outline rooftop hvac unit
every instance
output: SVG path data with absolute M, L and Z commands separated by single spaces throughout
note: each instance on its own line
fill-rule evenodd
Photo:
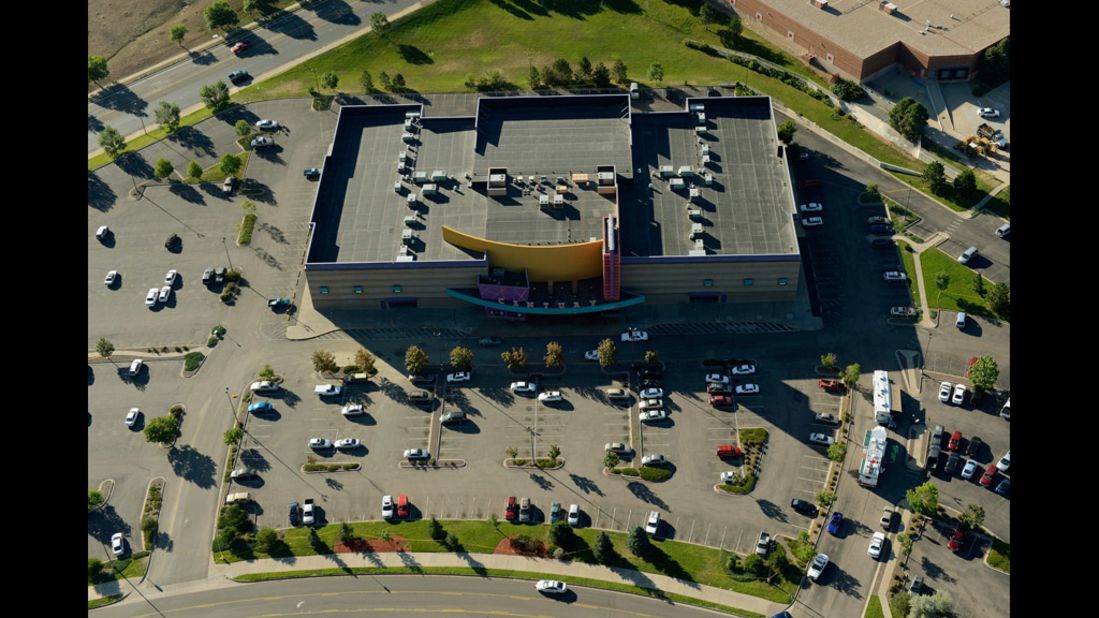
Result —
M 415 254 L 406 254 L 402 255 L 398 255 L 395 262 L 410 262 L 415 261 Z
M 399 161 L 403 163 L 404 162 L 408 159 L 408 155 L 407 151 L 402 151 L 399 155 Z
M 818 8 L 823 9 L 827 9 L 829 4 L 828 0 L 811 0 L 812 4 Z
M 414 232 L 410 229 L 404 229 L 401 234 L 402 242 L 406 244 L 410 244 L 415 241 L 417 237 Z
M 489 178 L 490 183 L 504 183 L 506 180 L 506 174 L 491 174 Z
M 706 125 L 706 116 L 704 112 L 698 112 L 696 115 L 696 123 L 702 125 Z
M 547 194 L 539 194 L 539 204 L 540 206 L 544 206 L 549 204 L 549 195 Z
M 402 140 L 406 143 L 410 143 L 415 142 L 416 138 L 415 134 L 408 132 L 402 133 Z
M 631 82 L 630 87 L 630 95 L 631 99 L 639 99 L 639 93 L 638 84 L 635 82 Z
M 691 228 L 690 239 L 695 240 L 700 240 L 704 232 L 703 225 L 700 223 L 694 223 Z
M 427 173 L 422 171 L 418 171 L 413 174 L 413 180 L 415 184 L 420 185 L 427 183 Z
M 713 183 L 713 175 L 708 173 L 704 175 L 703 180 L 703 184 L 706 186 L 711 186 Z
M 711 160 L 709 155 L 707 154 L 708 155 L 704 155 L 701 157 L 701 161 L 704 166 L 709 164 Z
M 406 119 L 404 123 L 404 127 L 405 131 L 412 131 L 413 129 L 413 124 L 411 120 L 410 119 Z
M 394 192 L 399 194 L 401 192 L 402 186 L 400 180 L 398 180 L 394 182 L 394 187 L 393 185 Z
M 693 103 L 689 105 L 689 110 L 692 112 L 704 112 L 705 108 L 704 104 L 698 103 Z
M 404 225 L 409 226 L 416 224 L 418 220 L 416 216 L 411 215 L 403 218 Z
M 563 205 L 564 200 L 564 196 L 561 194 L 555 194 L 553 197 L 553 203 L 555 206 L 559 206 Z
M 423 186 L 423 193 L 425 196 L 430 195 L 434 195 L 438 194 L 437 185 L 433 184 L 427 184 Z
M 674 170 L 673 166 L 669 165 L 660 165 L 659 170 L 660 176 L 665 177 L 670 177 L 674 175 Z
M 692 257 L 705 256 L 707 251 L 703 248 L 704 249 L 693 249 L 689 251 L 688 255 Z
M 434 170 L 431 174 L 432 181 L 442 181 L 448 178 L 446 170 Z
M 692 199 L 700 197 L 700 191 L 698 188 L 692 187 L 689 191 L 689 197 Z
M 407 119 L 416 119 L 420 118 L 421 114 L 419 111 L 408 111 L 410 112 L 406 112 L 405 117 Z
M 679 167 L 677 175 L 685 177 L 690 176 L 694 174 L 692 166 L 686 165 Z
M 697 208 L 688 208 L 687 212 L 690 219 L 700 219 L 702 216 L 702 210 Z
M 671 178 L 669 181 L 669 186 L 673 188 L 680 188 L 685 186 L 685 181 L 681 178 Z
M 615 175 L 614 172 L 598 172 L 597 175 L 598 180 L 613 180 Z
M 880 10 L 881 10 L 887 14 L 893 14 L 897 9 L 896 5 L 890 2 L 882 2 L 879 6 Z
M 415 205 L 417 198 L 416 194 L 413 192 L 406 197 L 406 202 L 409 207 L 413 207 Z
M 710 154 L 710 149 L 709 145 L 702 145 L 700 148 L 700 153 L 702 156 L 706 156 Z
M 695 248 L 696 250 L 705 251 L 705 241 L 701 238 L 699 238 L 695 240 Z
M 702 125 L 700 125 L 695 127 L 695 132 L 701 134 L 699 133 L 703 133 L 707 131 L 707 127 Z

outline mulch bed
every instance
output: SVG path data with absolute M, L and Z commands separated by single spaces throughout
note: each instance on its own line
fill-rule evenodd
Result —
M 512 545 L 512 541 L 516 536 L 510 536 L 503 539 L 498 543 L 493 552 L 494 554 L 515 555 L 545 558 L 545 546 L 542 544 L 540 551 L 525 551 Z
M 366 553 L 389 552 L 408 552 L 408 547 L 405 538 L 394 535 L 391 540 L 387 542 L 381 539 L 372 539 L 368 540 L 360 539 L 354 539 L 349 545 L 339 541 L 333 546 L 333 550 L 337 553 Z

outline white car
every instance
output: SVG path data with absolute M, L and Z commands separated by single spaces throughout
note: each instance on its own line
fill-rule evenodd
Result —
M 117 556 L 121 556 L 125 550 L 125 546 L 123 533 L 119 532 L 112 535 L 111 540 L 112 552 Z
M 167 303 L 173 289 L 169 286 L 165 285 L 159 291 L 158 301 L 162 303 Z
M 814 203 L 809 203 L 800 205 L 799 209 L 802 213 L 815 212 L 821 212 L 823 208 L 822 204 L 818 203 Z
M 555 403 L 563 401 L 563 397 L 560 391 L 547 391 L 539 394 L 537 398 L 539 402 L 546 403 Z
M 632 451 L 633 450 L 624 443 L 618 442 L 611 443 L 605 443 L 605 451 L 614 452 L 618 454 L 624 454 Z
M 465 382 L 470 380 L 471 376 L 470 372 L 457 372 L 451 373 L 446 375 L 446 380 L 448 384 L 453 383 Z
M 648 517 L 645 527 L 645 531 L 651 535 L 655 536 L 659 527 L 660 519 L 660 514 L 656 511 L 651 511 Z
M 755 374 L 756 370 L 755 366 L 751 364 L 744 364 L 733 367 L 731 370 L 732 375 L 740 376 L 747 375 L 751 375 Z
M 650 454 L 644 456 L 641 461 L 642 465 L 659 465 L 666 464 L 667 460 L 663 454 Z
M 969 459 L 963 469 L 961 473 L 961 477 L 968 480 L 972 478 L 978 468 L 978 462 L 974 459 Z
M 731 471 L 725 471 L 720 473 L 720 479 L 722 483 L 731 483 L 736 480 L 736 476 L 735 472 Z
M 999 118 L 1000 114 L 999 110 L 989 107 L 982 107 L 977 110 L 978 116 L 984 118 Z
M 959 383 L 955 385 L 953 390 L 953 394 L 951 398 L 951 403 L 956 405 L 960 405 L 963 403 L 966 392 L 966 389 L 964 385 Z
M 164 281 L 164 285 L 170 286 L 170 287 L 175 285 L 178 275 L 177 270 L 171 269 L 166 273 Z
M 250 388 L 251 392 L 273 392 L 279 390 L 280 387 L 275 382 L 269 381 L 259 381 L 251 383 Z
M 568 513 L 567 517 L 567 521 L 569 525 L 575 527 L 579 526 L 580 518 L 580 510 L 578 504 L 571 504 Z
M 302 517 L 302 521 L 304 525 L 312 525 L 315 521 L 315 507 L 313 499 L 305 499 L 304 502 Z
M 949 403 L 953 387 L 952 383 L 946 382 L 942 382 L 939 389 L 938 396 L 939 401 L 945 403 Z
M 651 421 L 662 420 L 667 417 L 666 412 L 662 409 L 653 409 L 639 412 L 639 421 Z
M 885 540 L 885 534 L 879 531 L 873 533 L 868 549 L 868 555 L 875 559 L 879 559 L 881 555 Z
M 95 235 L 97 239 L 102 240 L 110 233 L 109 227 L 105 225 L 98 227 Z
M 590 350 L 585 352 L 584 356 L 585 360 L 592 361 L 599 361 L 598 350 Z
M 364 414 L 364 407 L 362 404 L 354 403 L 350 403 L 345 405 L 344 405 L 341 411 L 342 415 L 347 416 Z
M 826 554 L 820 553 L 813 560 L 810 564 L 807 573 L 810 580 L 816 582 L 827 566 L 829 562 L 829 558 Z
M 651 387 L 640 391 L 639 396 L 644 399 L 661 399 L 663 396 L 663 391 L 661 388 Z
M 1006 473 L 1010 466 L 1010 451 L 1007 451 L 1003 457 L 996 463 L 996 468 L 1000 471 Z
M 261 147 L 270 146 L 274 144 L 274 140 L 272 138 L 264 136 L 259 136 L 250 141 L 253 148 Z
M 662 407 L 662 401 L 659 399 L 643 399 L 639 404 L 640 410 L 645 410 L 658 409 Z
M 387 520 L 394 518 L 394 503 L 391 495 L 385 495 L 382 499 L 382 518 Z
M 411 460 L 424 460 L 430 457 L 429 453 L 424 449 L 417 448 L 415 449 L 406 449 L 403 454 L 406 459 Z
M 353 438 L 346 438 L 335 441 L 334 447 L 338 449 L 355 449 L 362 445 L 361 444 L 360 440 Z
M 127 427 L 133 427 L 137 421 L 141 413 L 139 407 L 130 409 L 125 418 L 125 423 Z
M 821 412 L 817 412 L 815 415 L 815 421 L 819 423 L 830 424 L 835 425 L 840 423 L 839 419 L 834 415 Z
M 831 445 L 835 443 L 835 439 L 834 438 L 823 433 L 811 433 L 809 436 L 809 441 L 817 444 L 826 445 Z
M 511 382 L 509 389 L 515 394 L 531 396 L 537 392 L 537 387 L 535 384 L 528 382 Z
M 261 119 L 255 123 L 256 129 L 267 130 L 275 130 L 279 128 L 279 122 L 269 119 Z
M 315 449 L 328 449 L 333 447 L 332 441 L 322 438 L 311 438 L 308 442 L 308 447 Z
M 755 552 L 758 555 L 765 557 L 769 551 L 771 544 L 771 536 L 765 531 L 761 531 L 758 537 Z
M 564 594 L 567 590 L 567 585 L 563 582 L 555 580 L 539 580 L 536 584 L 536 590 L 541 593 L 552 594 Z
M 647 331 L 643 331 L 635 329 L 631 329 L 621 334 L 620 338 L 622 342 L 630 342 L 647 341 L 649 337 Z
M 886 281 L 904 281 L 908 279 L 905 273 L 897 271 L 888 271 L 883 273 L 883 279 Z
M 158 289 L 154 287 L 149 289 L 146 296 L 145 301 L 145 305 L 151 307 L 157 305 L 158 293 Z
M 823 222 L 822 217 L 818 216 L 812 216 L 812 217 L 801 218 L 801 224 L 805 227 L 809 227 L 822 226 Z
M 118 277 L 118 270 L 110 270 L 106 275 L 104 281 L 105 285 L 109 287 L 115 284 Z
M 752 394 L 757 394 L 760 392 L 760 388 L 758 384 L 743 384 L 735 386 L 735 393 L 739 395 Z
M 715 373 L 705 375 L 705 381 L 708 383 L 715 383 L 725 385 L 729 384 L 730 380 L 729 376 L 723 374 Z
M 143 365 L 143 359 L 134 359 L 131 363 L 128 370 L 128 375 L 131 377 L 135 377 L 139 375 L 142 369 Z

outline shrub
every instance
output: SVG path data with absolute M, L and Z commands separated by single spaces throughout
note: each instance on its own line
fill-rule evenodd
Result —
M 639 476 L 640 472 L 636 468 L 628 467 L 626 468 L 618 468 L 612 469 L 612 472 L 620 474 L 627 476 Z
M 195 371 L 202 363 L 205 357 L 203 353 L 196 351 L 185 354 L 184 359 L 185 363 L 184 367 L 186 371 Z
M 837 95 L 842 101 L 854 101 L 866 96 L 865 92 L 858 84 L 839 77 L 833 87 L 833 93 Z
M 89 490 L 88 495 L 88 510 L 90 511 L 94 509 L 104 502 L 104 498 L 100 491 L 94 490 Z
M 642 466 L 639 471 L 641 479 L 657 482 L 664 481 L 671 477 L 672 472 L 669 468 L 650 466 Z
M 628 548 L 635 556 L 642 557 L 649 553 L 651 546 L 650 540 L 646 532 L 640 526 L 636 526 L 630 533 L 628 539 Z
M 310 472 L 318 471 L 322 471 L 326 469 L 326 466 L 322 464 L 305 464 L 303 467 L 304 470 Z
M 221 325 L 219 324 L 212 329 L 211 332 L 214 336 L 221 337 L 226 333 L 226 329 Z
M 543 553 L 545 548 L 544 543 L 540 540 L 527 535 L 519 535 L 509 539 L 509 545 L 516 550 L 529 553 Z
M 351 462 L 341 464 L 342 469 L 347 470 L 354 470 L 360 467 L 360 463 Z
M 748 428 L 740 430 L 740 437 L 741 443 L 747 447 L 752 448 L 760 446 L 767 440 L 768 434 L 767 430 L 762 428 Z
M 207 347 L 208 347 L 212 348 L 216 346 L 218 342 L 219 341 L 217 337 L 211 336 L 207 341 Z
M 698 50 L 715 57 L 720 56 L 718 50 L 706 43 L 693 40 L 694 39 L 684 39 L 683 43 L 690 48 Z
M 446 534 L 442 526 L 434 516 L 432 516 L 428 526 L 428 532 L 430 537 L 435 540 L 438 541 L 442 540 Z

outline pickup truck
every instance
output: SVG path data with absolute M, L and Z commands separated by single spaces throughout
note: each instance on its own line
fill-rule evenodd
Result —
M 276 309 L 288 307 L 292 304 L 290 297 L 282 297 L 280 298 L 276 297 L 268 300 L 267 304 L 269 308 Z

